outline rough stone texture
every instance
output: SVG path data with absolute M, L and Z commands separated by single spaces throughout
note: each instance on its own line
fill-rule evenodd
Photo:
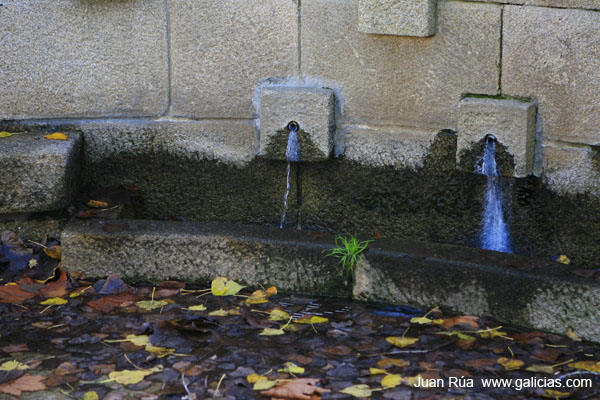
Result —
M 67 212 L 60 213 L 28 214 L 18 214 L 0 215 L 0 232 L 9 231 L 15 232 L 21 240 L 32 240 L 37 242 L 41 242 L 47 238 L 54 238 L 58 239 L 62 230 L 66 224 L 67 220 Z
M 459 104 L 457 154 L 457 162 L 460 166 L 461 158 L 463 151 L 467 151 L 475 144 L 488 135 L 493 135 L 499 142 L 505 146 L 514 159 L 514 177 L 523 177 L 532 174 L 534 158 L 536 107 L 533 103 L 524 101 L 499 99 L 466 97 Z M 466 172 L 472 172 L 471 168 Z
M 561 194 L 576 193 L 590 193 L 600 197 L 600 153 L 588 147 L 557 147 L 550 145 L 543 145 L 544 158 L 543 177 L 545 182 L 549 185 L 551 189 Z
M 158 221 L 120 221 L 128 225 L 128 229 L 114 233 L 108 233 L 102 229 L 101 221 L 72 221 L 62 234 L 62 250 L 65 257 L 64 266 L 69 270 L 83 270 L 86 277 L 102 277 L 115 272 L 127 280 L 159 282 L 168 278 L 196 282 L 209 282 L 217 276 L 225 276 L 247 285 L 267 287 L 274 284 L 282 291 L 350 296 L 350 287 L 345 285 L 340 278 L 337 260 L 325 257 L 322 252 L 328 248 L 320 239 L 311 239 L 303 232 L 275 228 L 211 225 Z
M 462 314 L 477 314 L 490 313 L 500 320 L 514 324 L 563 334 L 570 328 L 585 339 L 600 341 L 600 328 L 595 321 L 600 315 L 600 286 L 597 282 L 576 278 L 567 271 L 569 267 L 553 262 L 482 250 L 435 244 L 377 241 L 357 266 L 353 291 L 355 299 L 401 304 L 414 304 L 425 308 L 440 305 Z
M 233 0 L 218 1 L 210 0 L 170 0 L 172 84 L 172 98 L 171 111 L 173 115 L 214 118 L 252 118 L 254 111 L 252 101 L 255 86 L 263 79 L 274 77 L 286 77 L 298 74 L 298 29 L 297 2 L 290 0 L 241 1 Z
M 429 153 L 431 146 L 440 129 L 424 129 L 396 127 L 360 127 L 350 126 L 345 128 L 345 150 L 344 155 L 346 159 L 365 165 L 376 167 L 392 166 L 396 169 L 408 168 L 415 169 L 422 167 L 426 157 Z
M 315 151 L 311 153 L 300 148 L 302 161 L 320 161 L 329 158 L 333 151 L 333 137 L 335 129 L 335 98 L 332 90 L 319 88 L 291 87 L 268 87 L 262 89 L 260 101 L 260 154 L 272 159 L 280 159 L 285 160 L 285 148 L 283 148 L 283 158 L 281 150 L 274 154 L 268 151 L 274 136 L 283 134 L 287 138 L 283 142 L 287 142 L 288 133 L 286 127 L 290 121 L 296 121 L 304 135 L 308 135 Z
M 158 282 L 169 278 L 205 283 L 217 276 L 226 276 L 248 286 L 275 285 L 283 292 L 300 292 L 304 294 L 350 296 L 351 292 L 356 299 L 397 304 L 413 304 L 424 307 L 439 306 L 461 313 L 476 314 L 491 313 L 502 321 L 563 334 L 568 329 L 572 329 L 585 339 L 600 341 L 600 328 L 596 322 L 600 315 L 600 284 L 575 277 L 564 264 L 477 249 L 435 244 L 379 240 L 371 244 L 356 267 L 353 286 L 340 278 L 338 261 L 322 254 L 333 245 L 333 237 L 312 238 L 303 232 L 270 228 L 147 221 L 116 221 L 122 230 L 110 233 L 101 226 L 116 222 L 89 220 L 70 222 L 62 236 L 63 265 L 70 270 L 83 270 L 85 277 L 102 277 L 114 272 L 131 281 Z M 543 306 L 550 302 L 557 308 Z
M 0 119 L 21 118 L 160 115 L 165 111 L 168 103 L 168 72 L 165 4 L 163 0 L 99 1 L 64 0 L 6 0 L 0 11 L 0 53 L 4 55 L 0 59 Z
M 435 13 L 437 2 L 436 0 L 359 0 L 358 30 L 364 33 L 406 36 L 425 37 L 431 36 L 435 34 L 436 17 Z
M 79 133 L 65 132 L 69 138 L 65 141 L 44 139 L 42 134 L 23 133 L 0 139 L 0 181 L 2 185 L 0 192 L 0 213 L 11 213 L 43 211 L 60 209 L 66 207 L 71 201 L 78 188 L 77 186 L 80 166 L 80 138 Z
M 546 7 L 573 8 L 596 10 L 600 10 L 600 3 L 596 0 L 469 0 L 472 1 L 476 1 L 500 3 L 507 4 L 526 5 Z
M 600 14 L 592 11 L 541 8 L 534 7 L 506 6 L 504 12 L 502 74 L 502 90 L 505 95 L 531 97 L 537 100 L 543 135 L 547 139 L 556 139 L 577 143 L 600 144 L 600 108 L 597 95 L 600 89 Z
M 330 83 L 329 87 L 339 87 L 344 99 L 344 118 L 346 123 L 369 123 L 381 125 L 451 128 L 456 126 L 457 104 L 463 93 L 497 94 L 501 6 L 493 4 L 477 4 L 457 2 L 440 2 L 438 9 L 438 30 L 435 36 L 428 38 L 414 38 L 360 34 L 357 27 L 358 11 L 358 1 L 334 0 L 307 0 L 302 2 L 302 74 L 319 77 Z

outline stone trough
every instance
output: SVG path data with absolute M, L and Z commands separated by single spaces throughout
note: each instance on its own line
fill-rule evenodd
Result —
M 414 304 L 425 308 L 437 306 L 459 313 L 480 315 L 490 313 L 503 322 L 564 334 L 569 328 L 588 340 L 600 341 L 600 286 L 597 282 L 581 279 L 570 273 L 568 266 L 555 262 L 458 246 L 389 240 L 378 240 L 372 243 L 356 267 L 353 283 L 340 278 L 338 261 L 324 255 L 335 244 L 332 236 L 313 235 L 309 232 L 264 227 L 215 225 L 165 221 L 123 220 L 112 221 L 72 220 L 62 234 L 64 266 L 73 271 L 83 270 L 86 277 L 102 277 L 115 272 L 130 281 L 156 282 L 172 278 L 206 284 L 216 276 L 224 276 L 249 286 L 276 285 L 283 292 L 350 297 L 359 300 L 397 304 Z

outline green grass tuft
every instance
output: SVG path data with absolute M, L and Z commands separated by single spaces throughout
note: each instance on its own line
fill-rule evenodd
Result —
M 360 241 L 354 236 L 350 235 L 347 237 L 340 235 L 336 235 L 335 242 L 336 247 L 332 248 L 326 256 L 327 257 L 334 257 L 340 259 L 341 269 L 340 274 L 343 276 L 351 276 L 353 273 L 359 255 L 366 250 L 369 244 L 372 240 Z

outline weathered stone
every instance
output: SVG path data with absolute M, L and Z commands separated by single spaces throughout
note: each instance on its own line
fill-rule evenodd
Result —
M 252 118 L 254 110 L 252 100 L 255 88 L 261 80 L 273 77 L 286 77 L 298 74 L 298 19 L 296 2 L 272 0 L 260 1 L 248 0 L 240 1 L 232 0 L 222 1 L 172 0 L 170 4 L 172 81 L 172 104 L 171 111 L 173 115 L 212 118 Z
M 396 169 L 407 168 L 414 169 L 422 167 L 426 157 L 440 129 L 399 128 L 379 127 L 366 128 L 349 126 L 345 128 L 345 158 L 367 166 L 378 167 L 392 166 Z
M 46 238 L 59 238 L 62 230 L 66 224 L 68 217 L 66 212 L 64 213 L 53 213 L 46 215 L 32 214 L 18 214 L 0 215 L 0 232 L 7 231 L 11 231 L 15 233 L 23 240 L 32 240 L 37 242 L 41 242 Z
M 435 34 L 436 17 L 435 15 L 437 0 L 359 0 L 359 9 L 358 30 L 363 33 L 397 35 L 404 36 L 427 37 Z
M 567 147 L 563 146 L 543 145 L 544 160 L 543 167 L 543 178 L 552 190 L 562 194 L 589 193 L 600 197 L 600 154 L 589 147 Z
M 299 124 L 299 128 L 302 135 L 307 135 L 312 145 L 312 152 L 300 146 L 301 161 L 317 161 L 328 159 L 333 151 L 333 138 L 335 127 L 335 102 L 333 91 L 328 89 L 299 87 L 268 87 L 262 89 L 260 99 L 260 153 L 270 159 L 278 159 L 285 160 L 285 147 L 287 140 L 288 132 L 286 128 L 289 122 L 295 121 Z M 285 140 L 271 152 L 269 148 L 274 145 L 273 140 L 276 135 L 283 135 Z
M 586 9 L 595 10 L 600 10 L 600 3 L 596 0 L 470 0 L 475 1 L 490 2 L 508 4 L 527 5 L 545 7 L 574 8 Z
M 324 257 L 323 252 L 327 248 L 322 239 L 311 239 L 304 233 L 293 230 L 282 230 L 275 228 L 211 225 L 158 221 L 120 221 L 128 226 L 125 230 L 113 233 L 105 232 L 101 221 L 88 220 L 70 222 L 62 236 L 62 247 L 67 269 L 82 269 L 87 277 L 101 277 L 117 272 L 122 278 L 135 281 L 149 281 L 158 282 L 171 278 L 194 282 L 208 283 L 217 276 L 225 276 L 240 283 L 256 286 L 276 285 L 282 291 L 301 292 L 305 294 L 327 294 L 350 295 L 350 287 L 342 284 L 336 259 Z
M 531 102 L 512 100 L 486 98 L 466 97 L 459 104 L 457 154 L 457 162 L 459 166 L 464 151 L 468 151 L 473 145 L 490 135 L 496 138 L 502 145 L 506 146 L 508 152 L 514 157 L 514 177 L 523 177 L 531 174 L 534 160 L 536 106 Z M 472 167 L 470 167 L 466 172 L 472 172 Z
M 600 14 L 592 11 L 555 9 L 531 7 L 506 6 L 504 11 L 502 73 L 502 89 L 504 94 L 514 96 L 531 97 L 537 100 L 542 132 L 545 138 L 579 143 L 600 144 L 600 106 L 597 100 L 600 87 Z
M 61 0 L 8 0 L 3 2 L 0 18 L 2 29 L 0 68 L 2 75 L 0 82 L 0 118 L 9 119 L 55 117 L 127 116 L 159 115 L 165 112 L 168 102 L 168 73 L 166 16 L 164 0 L 100 1 Z
M 11 213 L 43 211 L 60 209 L 68 206 L 76 192 L 80 165 L 80 137 L 78 133 L 66 132 L 68 139 L 64 141 L 45 139 L 42 134 L 18 134 L 0 139 L 0 145 L 2 149 L 0 153 L 0 181 L 2 185 L 0 192 L 0 213 Z
M 398 304 L 414 304 L 425 308 L 440 305 L 462 314 L 480 315 L 488 313 L 502 321 L 563 334 L 570 328 L 586 339 L 600 341 L 600 328 L 595 321 L 600 315 L 600 283 L 577 278 L 569 272 L 569 267 L 555 262 L 475 249 L 435 244 L 415 243 L 397 243 L 377 241 L 357 265 L 353 291 L 355 299 Z
M 464 93 L 496 94 L 498 87 L 498 69 L 501 7 L 497 5 L 456 2 L 440 2 L 438 9 L 438 30 L 435 36 L 428 38 L 413 38 L 362 34 L 357 29 L 358 0 L 307 0 L 302 2 L 302 74 L 321 78 L 326 87 L 337 88 L 343 96 L 344 121 L 348 124 L 365 124 L 441 128 L 454 128 L 456 124 L 457 104 Z

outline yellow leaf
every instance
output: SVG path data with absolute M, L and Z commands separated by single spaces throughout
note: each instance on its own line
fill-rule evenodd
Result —
M 568 366 L 571 367 L 581 370 L 584 370 L 596 373 L 600 373 L 600 362 L 590 361 L 579 361 L 581 362 L 569 363 Z
M 328 322 L 328 319 L 323 317 L 306 315 L 302 317 L 295 320 L 294 322 L 300 324 L 313 324 L 324 323 Z
M 277 309 L 273 309 L 269 314 L 269 320 L 274 321 L 288 320 L 290 319 L 290 315 L 286 312 L 282 310 Z
M 175 352 L 175 349 L 156 346 L 150 345 L 152 344 L 147 344 L 145 348 L 146 351 L 156 354 L 159 358 L 162 358 L 172 354 Z
M 410 323 L 423 324 L 431 324 L 433 321 L 430 319 L 426 317 L 414 317 L 410 319 Z
M 369 370 L 370 374 L 372 375 L 385 374 L 387 373 L 386 370 L 378 368 L 374 368 L 372 366 Z
M 5 131 L 1 131 L 0 134 L 0 138 L 3 138 L 12 136 L 12 133 L 7 132 Z
M 418 338 L 406 337 L 388 337 L 387 336 L 386 341 L 396 346 L 401 348 L 406 347 L 415 343 L 419 341 L 419 339 Z
M 44 248 L 44 250 L 45 254 L 52 258 L 60 260 L 61 258 L 61 246 L 57 245 L 58 246 L 53 246 Z
M 58 297 L 53 297 L 55 298 L 50 298 L 39 303 L 42 305 L 63 305 L 68 303 L 68 300 Z
M 253 386 L 253 390 L 266 390 L 271 388 L 282 382 L 279 380 L 258 380 Z
M 571 260 L 565 255 L 560 255 L 557 260 L 559 262 L 565 264 L 570 264 Z
M 266 376 L 260 375 L 256 374 L 258 373 L 254 373 L 249 375 L 248 374 L 247 379 L 248 383 L 253 384 L 261 380 L 267 380 Z
M 140 301 L 136 302 L 136 306 L 145 310 L 151 311 L 152 310 L 163 307 L 169 304 L 169 303 L 163 300 L 157 300 L 155 301 Z
M 208 309 L 203 305 L 201 303 L 200 305 L 196 305 L 188 307 L 187 309 L 191 311 L 204 311 Z
M 109 380 L 114 381 L 122 385 L 129 385 L 138 383 L 142 381 L 145 377 L 161 370 L 163 366 L 159 366 L 154 368 L 146 370 L 130 370 L 114 371 L 109 373 Z
M 209 316 L 223 316 L 221 317 L 232 315 L 240 315 L 238 311 L 235 309 L 228 310 L 220 309 L 208 313 Z
M 488 329 L 476 332 L 480 335 L 481 338 L 491 338 L 498 337 L 506 339 L 512 340 L 508 335 L 507 333 L 499 330 L 500 326 L 499 328 Z
M 546 373 L 550 374 L 554 373 L 554 371 L 553 367 L 549 365 L 538 364 L 534 364 L 526 368 L 527 371 L 534 372 Z
M 566 392 L 562 392 L 554 390 L 549 389 L 545 389 L 545 393 L 541 395 L 545 398 L 558 399 L 571 396 L 570 395 L 570 393 Z
M 381 382 L 382 387 L 386 388 L 390 388 L 395 387 L 399 385 L 403 382 L 403 379 L 401 375 L 397 374 L 389 374 L 384 377 Z
M 56 132 L 56 133 L 45 135 L 44 138 L 52 140 L 67 140 L 67 136 L 63 133 Z
M 274 286 L 270 286 L 266 291 L 267 296 L 271 297 L 272 296 L 276 295 L 278 292 L 276 287 Z
M 408 386 L 410 386 L 414 387 L 420 384 L 419 380 L 421 380 L 423 379 L 421 375 L 419 373 L 418 375 L 410 377 L 406 377 L 404 380 L 404 383 Z
M 7 361 L 0 365 L 0 371 L 24 370 L 29 369 L 29 365 L 28 367 L 27 365 L 14 360 L 10 361 Z
M 84 287 L 73 292 L 69 295 L 70 298 L 74 298 L 77 297 L 82 296 L 83 293 L 92 287 L 93 286 L 86 286 L 88 287 Z
M 435 319 L 431 322 L 433 322 L 433 324 L 442 325 L 444 323 L 444 319 Z
M 465 340 L 472 341 L 476 340 L 476 338 L 458 331 L 448 331 L 446 332 L 436 332 L 436 334 L 450 336 L 456 336 L 460 339 Z
M 570 329 L 568 330 L 567 330 L 566 334 L 571 340 L 579 342 L 582 341 L 580 337 L 573 331 Z
M 358 398 L 367 398 L 371 396 L 372 392 L 369 386 L 365 384 L 357 384 L 359 385 L 354 385 L 346 388 L 340 391 L 342 393 L 351 395 Z
M 260 332 L 259 335 L 270 336 L 281 335 L 285 334 L 285 331 L 281 329 L 268 328 L 264 328 L 263 331 Z
M 497 359 L 497 363 L 501 365 L 506 369 L 504 370 L 513 370 L 518 369 L 524 365 L 524 362 L 520 360 L 511 358 L 501 357 Z
M 87 391 L 81 399 L 82 400 L 99 400 L 98 394 L 94 391 Z
M 261 290 L 257 290 L 251 294 L 246 300 L 246 303 L 251 304 L 259 304 L 268 303 L 267 295 L 265 291 Z
M 288 362 L 284 363 L 285 368 L 278 370 L 278 372 L 286 372 L 292 374 L 301 374 L 305 372 L 305 369 L 302 367 L 300 367 L 295 364 L 291 362 Z
M 226 296 L 233 295 L 237 294 L 240 290 L 245 288 L 232 280 L 228 280 L 227 278 L 223 277 L 216 277 L 211 283 L 211 293 L 216 296 Z
M 138 346 L 145 346 L 151 343 L 148 336 L 146 335 L 127 335 L 125 339 L 109 340 L 105 340 L 105 342 L 110 343 L 116 343 L 121 342 L 128 341 Z

